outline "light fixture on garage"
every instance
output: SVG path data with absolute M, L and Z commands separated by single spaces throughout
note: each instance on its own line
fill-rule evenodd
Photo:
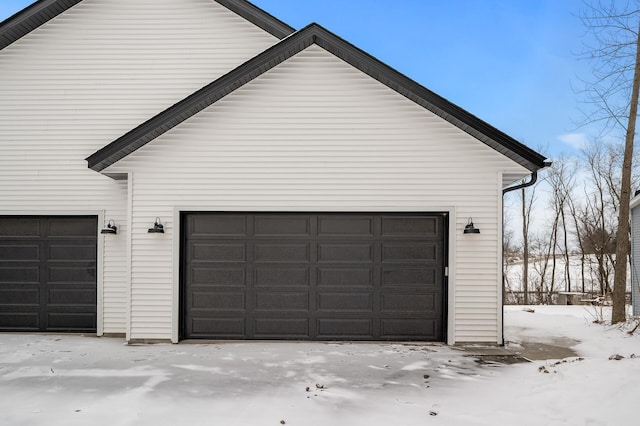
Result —
M 471 216 L 468 220 L 468 222 L 464 229 L 463 233 L 466 234 L 479 234 L 480 232 L 480 230 L 474 226 Z
M 164 229 L 163 225 L 162 225 L 159 217 L 156 217 L 156 219 L 153 227 L 148 229 L 148 233 L 164 233 Z
M 101 234 L 117 234 L 117 227 L 113 219 L 110 219 L 108 222 L 107 226 L 101 230 Z

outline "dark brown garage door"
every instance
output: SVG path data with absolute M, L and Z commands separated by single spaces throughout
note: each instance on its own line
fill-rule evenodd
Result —
M 45 331 L 96 332 L 97 274 L 97 217 L 48 216 L 14 217 L 0 216 L 0 331 Z
M 351 340 L 406 340 L 443 341 L 445 244 L 446 214 L 249 214 L 183 213 L 182 330 L 182 338 L 234 339 Z

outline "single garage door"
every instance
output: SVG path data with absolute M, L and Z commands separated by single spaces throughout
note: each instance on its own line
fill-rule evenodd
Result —
M 42 216 L 18 217 L 0 216 L 0 331 L 96 332 L 97 273 L 97 217 L 57 216 Z
M 183 338 L 231 339 L 350 340 L 401 340 L 444 341 L 445 232 L 446 214 L 259 214 L 187 213 L 182 215 L 182 295 L 181 313 Z

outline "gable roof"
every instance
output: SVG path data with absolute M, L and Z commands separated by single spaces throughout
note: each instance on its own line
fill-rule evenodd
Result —
M 83 0 L 39 0 L 0 23 L 0 50 L 3 49 L 24 36 L 82 1 Z M 246 0 L 212 0 L 218 3 L 280 39 L 284 38 L 296 30 L 274 17 Z
M 545 157 L 536 152 L 466 111 L 443 98 L 317 24 L 313 23 L 281 41 L 233 70 L 152 118 L 86 158 L 89 168 L 100 171 L 113 164 L 247 83 L 313 44 L 319 46 L 411 100 L 456 126 L 532 172 L 545 167 Z

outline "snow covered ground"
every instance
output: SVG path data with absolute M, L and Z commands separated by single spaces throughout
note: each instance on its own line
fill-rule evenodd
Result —
M 640 330 L 629 336 L 630 325 L 624 328 L 592 324 L 592 312 L 577 306 L 535 306 L 533 314 L 518 306 L 505 307 L 507 350 L 515 351 L 545 343 L 572 345 L 580 357 L 544 360 L 508 365 L 480 362 L 467 351 L 436 345 L 301 343 L 243 343 L 159 345 L 125 345 L 121 339 L 50 335 L 0 334 L 0 426 L 26 425 L 124 425 L 350 425 L 610 425 L 637 424 L 640 377 Z

